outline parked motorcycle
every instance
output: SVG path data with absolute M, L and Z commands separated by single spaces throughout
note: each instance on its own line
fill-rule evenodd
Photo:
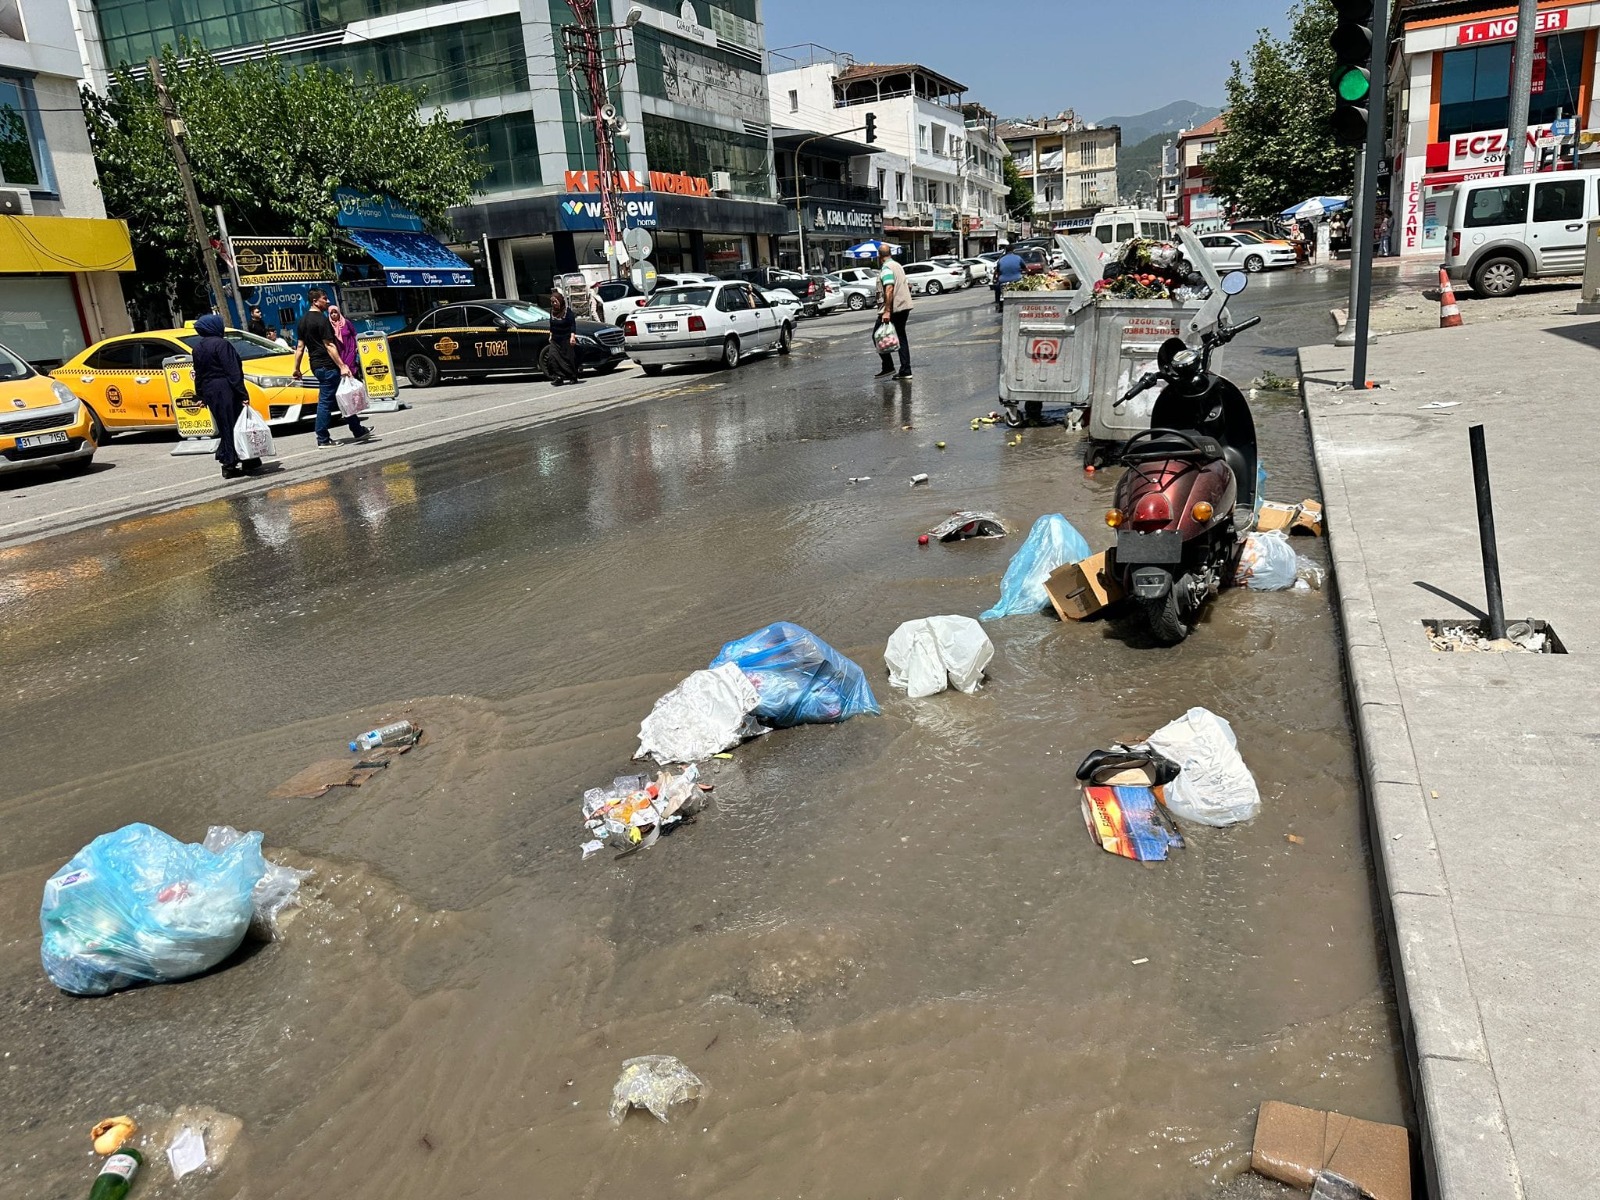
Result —
M 1236 325 L 1228 324 L 1225 300 L 1215 328 L 1204 333 L 1198 350 L 1175 336 L 1163 344 L 1157 358 L 1157 370 L 1141 378 L 1117 403 L 1117 408 L 1158 384 L 1165 384 L 1151 414 L 1151 428 L 1126 440 L 1119 459 L 1127 469 L 1118 484 L 1105 522 L 1118 533 L 1115 555 L 1117 577 L 1159 643 L 1173 645 L 1187 638 L 1207 601 L 1231 579 L 1254 508 L 1257 471 L 1255 424 L 1245 397 L 1233 383 L 1209 370 L 1214 351 L 1261 321 L 1258 316 Z M 1222 291 L 1230 298 L 1245 290 L 1249 277 L 1236 271 L 1222 279 Z

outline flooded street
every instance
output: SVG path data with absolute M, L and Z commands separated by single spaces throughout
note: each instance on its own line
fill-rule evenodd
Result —
M 997 321 L 979 293 L 920 307 L 911 324 L 916 380 L 876 384 L 865 332 L 722 373 L 667 373 L 657 398 L 583 419 L 477 439 L 309 483 L 0 550 L 4 840 L 0 840 L 0 1193 L 23 1200 L 85 1195 L 93 1168 L 86 1131 L 100 1117 L 203 1105 L 243 1118 L 245 1134 L 221 1173 L 182 1192 L 216 1198 L 561 1196 L 596 1197 L 1207 1197 L 1247 1166 L 1257 1103 L 1276 1098 L 1407 1124 L 1405 1069 L 1374 894 L 1334 618 L 1326 593 L 1223 593 L 1185 645 L 1154 650 L 1117 622 L 1015 617 L 986 625 L 997 651 L 983 690 L 911 702 L 887 686 L 882 647 L 904 619 L 984 610 L 1032 520 L 1059 510 L 1100 550 L 1115 471 L 1084 477 L 1077 433 L 969 431 L 970 418 L 995 407 Z M 92 1000 L 63 997 L 41 973 L 37 914 L 43 881 L 92 837 L 135 820 L 197 842 L 212 823 L 265 831 L 267 855 L 317 872 L 283 942 L 248 948 L 206 977 Z M 650 704 L 728 641 L 779 619 L 804 625 L 863 665 L 884 715 L 773 733 L 715 764 L 706 813 L 641 855 L 579 861 L 581 792 L 625 773 Z M 1260 818 L 1229 830 L 1185 827 L 1188 848 L 1147 867 L 1101 853 L 1084 832 L 1073 769 L 1089 749 L 1146 734 L 1197 704 L 1228 718 L 1263 794 Z M 1256 277 L 1234 311 L 1266 318 L 1221 361 L 1230 378 L 1293 373 L 1283 348 L 1325 338 L 1344 275 Z M 367 785 L 310 799 L 271 799 L 274 787 L 385 718 L 410 716 L 430 739 Z M 665 1126 L 640 1113 L 613 1130 L 605 1113 L 623 1058 L 675 1054 L 709 1083 L 710 1096 Z M 1256 406 L 1270 497 L 1294 502 L 1316 492 L 1298 397 L 1277 392 Z M 916 537 L 957 508 L 995 509 L 1015 532 L 1009 539 L 918 548 Z M 141 1197 L 179 1193 L 163 1164 L 140 1180 Z M 850 330 L 832 317 L 802 332 Z

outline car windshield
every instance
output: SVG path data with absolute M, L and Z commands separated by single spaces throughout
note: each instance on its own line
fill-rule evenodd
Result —
M 288 353 L 283 345 L 240 330 L 226 329 L 223 336 L 237 352 L 243 361 L 284 355 Z M 198 346 L 201 339 L 199 334 L 185 334 L 176 339 L 191 351 Z
M 502 316 L 514 326 L 527 327 L 550 320 L 550 313 L 541 307 L 531 304 L 506 305 L 500 311 Z
M 700 287 L 682 287 L 659 289 L 652 294 L 644 307 L 648 308 L 679 307 L 707 307 L 711 304 L 712 288 L 708 286 Z
M 0 345 L 0 381 L 7 382 L 15 381 L 31 377 L 34 373 L 31 367 L 23 360 L 16 356 L 2 345 Z

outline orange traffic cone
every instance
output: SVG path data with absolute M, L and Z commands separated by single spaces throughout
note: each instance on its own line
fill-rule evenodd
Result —
M 1454 328 L 1463 326 L 1464 322 L 1446 268 L 1440 268 L 1440 328 Z

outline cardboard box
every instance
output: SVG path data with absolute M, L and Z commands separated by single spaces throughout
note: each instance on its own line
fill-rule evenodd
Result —
M 1321 1171 L 1328 1170 L 1356 1183 L 1376 1200 L 1412 1200 L 1409 1133 L 1402 1127 L 1365 1121 L 1326 1111 L 1309 1109 L 1269 1100 L 1260 1106 L 1250 1166 L 1257 1172 L 1297 1187 L 1311 1189 Z
M 1308 500 L 1296 505 L 1265 501 L 1258 512 L 1255 527 L 1257 531 L 1287 530 L 1291 533 L 1302 533 L 1320 537 L 1323 531 L 1322 507 L 1318 501 Z
M 1123 597 L 1122 589 L 1113 575 L 1114 568 L 1107 559 L 1111 551 L 1105 551 L 1078 562 L 1060 567 L 1046 580 L 1045 588 L 1061 620 L 1083 620 Z

